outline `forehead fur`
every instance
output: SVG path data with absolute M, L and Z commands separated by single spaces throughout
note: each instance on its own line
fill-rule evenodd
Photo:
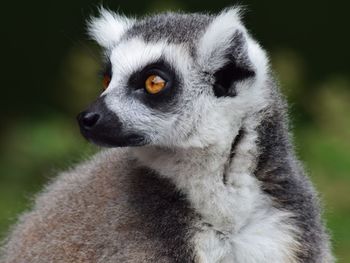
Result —
M 200 33 L 204 31 L 212 19 L 212 16 L 203 14 L 196 14 L 173 13 L 170 12 L 144 18 L 136 22 L 126 33 L 126 38 L 131 38 L 136 36 L 141 37 L 147 42 L 157 42 L 161 40 L 165 40 L 168 42 L 177 44 L 186 43 L 190 44 L 193 43 Z

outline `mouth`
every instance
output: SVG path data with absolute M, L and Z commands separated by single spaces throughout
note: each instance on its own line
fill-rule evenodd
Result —
M 144 136 L 139 134 L 114 135 L 112 134 L 100 133 L 96 131 L 91 131 L 84 129 L 80 128 L 81 133 L 85 139 L 86 139 L 90 142 L 95 144 L 99 146 L 111 148 L 116 147 L 126 147 L 143 146 L 147 144 L 148 143 Z

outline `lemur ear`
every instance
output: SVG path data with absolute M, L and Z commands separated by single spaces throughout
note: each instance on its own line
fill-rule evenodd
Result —
M 248 35 L 240 20 L 240 10 L 237 8 L 233 8 L 229 9 L 226 9 L 213 19 L 207 28 L 200 40 L 197 52 L 197 56 L 198 62 L 204 72 L 208 73 L 215 78 L 213 85 L 214 89 L 214 93 L 217 97 L 226 96 L 230 96 L 232 97 L 236 95 L 236 84 L 241 81 L 254 77 L 256 73 L 255 68 L 248 54 Z
M 92 39 L 94 39 L 98 44 L 104 48 L 109 49 L 119 40 L 125 31 L 133 25 L 134 20 L 126 17 L 124 15 L 120 15 L 106 9 L 100 8 L 100 17 L 93 17 L 88 20 L 88 33 Z

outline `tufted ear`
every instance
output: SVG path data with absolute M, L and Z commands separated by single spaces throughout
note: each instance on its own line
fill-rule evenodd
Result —
M 247 79 L 254 77 L 256 73 L 255 68 L 248 53 L 248 35 L 240 20 L 240 11 L 237 7 L 225 10 L 215 17 L 213 19 L 205 31 L 199 42 L 197 53 L 198 62 L 204 72 L 208 73 L 214 77 L 214 93 L 217 97 L 226 96 L 236 96 L 236 84 Z
M 88 33 L 92 39 L 96 40 L 98 44 L 107 49 L 110 49 L 121 37 L 125 31 L 133 25 L 135 19 L 129 19 L 123 15 L 119 15 L 111 11 L 107 10 L 103 8 L 100 8 L 100 17 L 92 17 L 88 22 Z

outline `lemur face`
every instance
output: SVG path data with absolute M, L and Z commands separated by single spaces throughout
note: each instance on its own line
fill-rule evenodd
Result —
M 103 81 L 105 89 L 99 98 L 85 111 L 78 116 L 82 134 L 94 143 L 111 147 L 153 145 L 163 146 L 202 147 L 223 139 L 232 133 L 232 127 L 241 121 L 249 107 L 258 103 L 260 85 L 264 80 L 266 61 L 265 55 L 258 45 L 252 40 L 240 22 L 237 9 L 229 9 L 216 16 L 193 14 L 189 15 L 168 13 L 146 18 L 138 21 L 125 18 L 105 10 L 101 10 L 101 17 L 92 19 L 89 25 L 89 33 L 105 50 L 106 64 Z

